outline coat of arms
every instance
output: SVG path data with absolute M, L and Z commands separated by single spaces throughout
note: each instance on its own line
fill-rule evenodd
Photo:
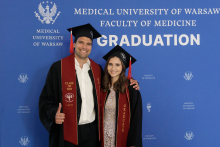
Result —
M 27 74 L 22 73 L 21 75 L 20 73 L 18 80 L 22 83 L 26 83 L 28 79 Z
M 60 12 L 57 13 L 57 12 L 57 7 L 55 3 L 50 2 L 52 4 L 53 4 L 52 8 L 50 9 L 48 5 L 49 2 L 47 1 L 46 4 L 47 2 L 46 8 L 43 7 L 41 3 L 39 4 L 38 9 L 38 10 L 40 14 L 43 18 L 42 20 L 41 18 L 37 12 L 36 11 L 34 12 L 36 17 L 38 17 L 38 20 L 41 21 L 41 22 L 43 25 L 45 21 L 46 24 L 50 24 L 52 21 L 52 25 L 53 24 L 61 12 Z M 54 20 L 53 17 L 56 15 L 56 17 L 55 18 Z M 46 2 L 41 2 L 44 4 Z M 57 14 L 57 16 L 56 14 L 56 12 Z
M 192 140 L 194 136 L 193 133 L 194 132 L 188 131 L 187 131 L 184 137 L 187 139 L 185 140 Z
M 185 75 L 183 77 L 187 80 L 189 81 L 190 80 L 193 78 L 192 72 L 188 71 L 189 72 L 185 72 Z
M 122 51 L 120 54 L 122 59 L 126 62 L 126 57 L 124 53 Z
M 28 138 L 29 137 L 24 136 L 20 138 L 22 139 L 18 142 L 23 146 L 27 146 L 30 141 Z

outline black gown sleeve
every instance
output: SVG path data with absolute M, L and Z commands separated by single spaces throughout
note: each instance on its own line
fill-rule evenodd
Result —
M 60 68 L 61 62 L 60 61 L 56 62 L 51 66 L 51 67 L 48 73 L 46 81 L 40 96 L 38 105 L 39 109 L 39 116 L 42 123 L 49 133 L 52 126 L 55 122 L 55 118 L 56 112 L 58 108 L 59 104 L 60 101 L 61 103 L 61 99 L 60 99 L 62 95 L 61 92 L 61 66 Z
M 131 114 L 130 127 L 127 140 L 127 147 L 133 146 L 138 147 L 142 147 L 142 100 L 141 95 L 139 91 L 134 89 L 133 86 L 129 86 L 130 104 L 130 110 Z

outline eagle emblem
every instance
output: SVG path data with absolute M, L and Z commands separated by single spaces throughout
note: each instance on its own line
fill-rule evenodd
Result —
M 185 80 L 189 80 L 188 81 L 192 79 L 193 77 L 192 72 L 189 71 L 184 73 L 186 74 L 183 76 L 185 79 Z
M 192 140 L 194 136 L 193 133 L 194 132 L 188 131 L 187 131 L 184 137 L 187 139 L 185 140 Z
M 18 142 L 23 146 L 27 146 L 30 141 L 28 138 L 29 137 L 24 136 L 20 138 L 22 139 Z
M 52 21 L 52 25 L 53 24 L 61 12 L 60 12 L 57 13 L 57 12 L 57 7 L 55 3 L 53 5 L 51 9 L 49 8 L 48 4 L 47 5 L 45 9 L 44 8 L 41 3 L 40 3 L 38 7 L 39 14 L 36 12 L 37 11 L 34 12 L 36 17 L 37 17 L 40 22 L 41 20 L 41 22 L 43 25 L 45 21 L 46 24 L 50 24 Z M 38 15 L 40 14 L 43 18 L 42 20 L 41 17 Z M 56 15 L 56 17 L 55 18 L 54 20 L 53 17 Z M 47 3 L 49 2 L 47 0 L 46 4 Z M 42 2 L 43 4 L 45 3 L 43 2 Z M 56 12 L 57 14 L 57 16 L 56 14 Z M 52 2 L 51 3 L 52 5 Z
M 26 83 L 28 79 L 27 74 L 23 73 L 21 75 L 20 73 L 18 80 L 22 83 Z
M 93 32 L 91 30 L 90 33 L 93 40 Z
M 122 59 L 124 59 L 122 60 L 126 62 L 126 57 L 124 53 L 122 51 L 120 54 Z

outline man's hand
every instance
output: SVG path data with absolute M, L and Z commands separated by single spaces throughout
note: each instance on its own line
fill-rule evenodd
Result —
M 137 81 L 138 80 L 130 79 L 130 85 L 135 85 L 132 87 L 136 89 L 134 90 L 139 90 L 140 89 L 139 84 Z
M 64 113 L 60 113 L 62 106 L 62 105 L 60 102 L 59 105 L 57 112 L 56 111 L 55 122 L 57 124 L 62 124 L 63 123 L 65 118 L 65 114 Z

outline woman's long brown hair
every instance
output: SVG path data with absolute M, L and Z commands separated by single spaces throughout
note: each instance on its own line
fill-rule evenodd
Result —
M 120 58 L 119 58 L 121 62 L 122 66 L 122 71 L 119 76 L 119 79 L 115 82 L 113 86 L 114 88 L 114 90 L 119 91 L 122 93 L 126 92 L 125 91 L 125 83 L 129 82 L 128 81 L 126 76 L 125 75 L 126 70 L 125 66 L 121 60 Z M 106 63 L 104 70 L 104 75 L 102 81 L 102 88 L 103 92 L 106 92 L 111 88 L 108 86 L 112 85 L 111 81 L 111 77 L 109 73 L 108 72 L 107 68 L 109 63 L 109 60 L 114 57 L 115 57 L 117 56 L 113 56 L 109 57 Z

